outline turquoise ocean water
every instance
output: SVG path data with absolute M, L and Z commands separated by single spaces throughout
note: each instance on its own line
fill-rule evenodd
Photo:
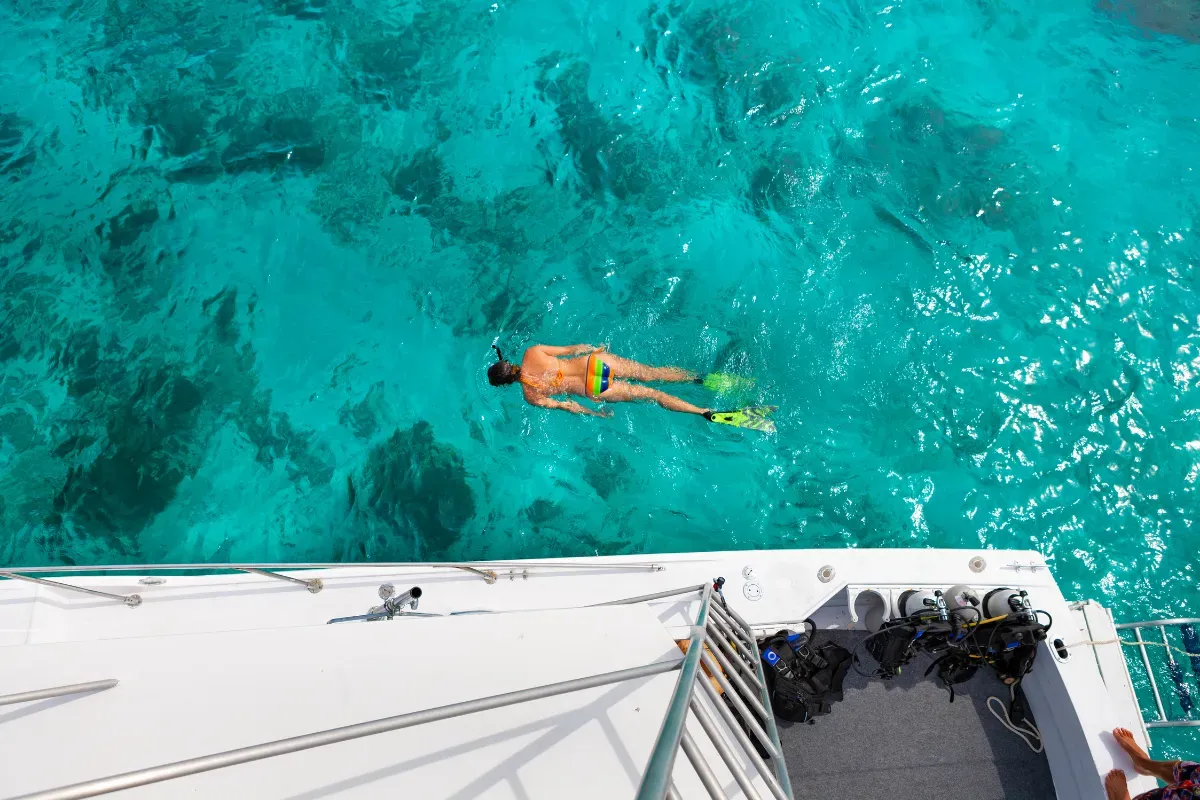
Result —
M 0 6 L 0 563 L 10 565 L 136 562 L 475 559 L 773 547 L 1014 547 L 1046 552 L 1067 595 L 1103 600 L 1122 618 L 1199 615 L 1197 481 L 1200 471 L 1200 239 L 1200 12 L 1191 0 L 775 2 L 286 0 L 19 0 Z M 777 402 L 779 434 L 765 437 L 629 404 L 605 421 L 535 409 L 485 381 L 493 340 L 513 357 L 529 344 L 593 342 L 640 361 L 757 377 L 749 395 L 709 399 L 698 386 L 679 391 L 698 403 Z

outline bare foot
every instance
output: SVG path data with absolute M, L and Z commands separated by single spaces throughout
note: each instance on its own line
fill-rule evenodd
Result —
M 1107 796 L 1107 800 L 1130 800 L 1126 777 L 1123 771 L 1114 769 L 1105 775 L 1105 787 Z
M 1125 751 L 1132 761 L 1138 773 L 1143 774 L 1151 774 L 1149 767 L 1151 760 L 1148 755 L 1136 742 L 1130 730 L 1123 728 L 1115 728 L 1112 734 L 1118 745 Z

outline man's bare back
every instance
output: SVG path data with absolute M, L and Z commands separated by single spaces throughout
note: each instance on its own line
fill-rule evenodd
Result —
M 526 401 L 539 407 L 563 410 L 578 414 L 605 417 L 613 415 L 610 410 L 592 410 L 573 400 L 559 400 L 554 398 L 565 395 L 573 395 L 601 402 L 651 401 L 668 410 L 707 416 L 711 410 L 699 407 L 666 393 L 640 384 L 648 382 L 696 382 L 696 374 L 676 367 L 652 367 L 608 353 L 603 347 L 581 344 L 564 347 L 536 345 L 526 349 L 519 367 L 501 359 L 488 370 L 489 382 L 497 386 L 520 381 Z

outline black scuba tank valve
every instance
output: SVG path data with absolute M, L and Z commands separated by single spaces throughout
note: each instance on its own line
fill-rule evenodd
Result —
M 1014 612 L 1020 614 L 1027 623 L 1036 623 L 1036 614 L 1028 598 L 1026 590 L 1020 589 L 1016 598 L 1010 598 L 1010 604 L 1013 608 Z

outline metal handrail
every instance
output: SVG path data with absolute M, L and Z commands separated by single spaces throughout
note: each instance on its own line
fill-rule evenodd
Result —
M 706 638 L 706 623 L 711 595 L 711 586 L 706 584 L 702 590 L 700 607 L 695 625 L 692 629 L 682 669 L 638 793 L 637 800 L 663 800 L 670 784 L 675 758 L 679 750 L 701 656 Z
M 310 579 L 299 579 L 276 572 L 258 568 L 250 567 L 244 567 L 239 571 L 285 581 L 304 586 L 311 593 L 319 593 L 323 588 L 323 582 L 320 578 Z
M 1200 618 L 1175 618 L 1173 619 L 1119 623 L 1115 624 L 1114 627 L 1119 630 L 1124 629 L 1129 629 L 1141 627 L 1158 627 L 1190 624 L 1191 625 L 1200 625 Z
M 125 564 L 119 565 L 76 566 L 8 567 L 6 571 L 29 574 L 56 573 L 170 571 L 275 570 L 321 569 L 362 567 L 377 568 L 449 568 L 466 570 L 478 573 L 495 568 L 545 568 L 596 569 L 643 569 L 654 572 L 664 571 L 664 565 L 658 563 L 638 562 L 603 563 L 538 561 L 495 561 L 491 562 L 300 562 L 293 563 L 279 562 L 248 563 Z
M 121 595 L 76 586 L 42 578 L 36 578 L 6 570 L 0 572 L 0 577 L 8 579 L 49 586 L 60 589 L 93 595 L 119 601 L 132 608 L 140 606 L 143 600 L 139 594 Z
M 1161 646 L 1156 642 L 1146 642 L 1142 636 L 1142 628 L 1158 628 L 1162 639 L 1161 643 L 1167 658 L 1168 673 L 1174 683 L 1179 703 L 1185 715 L 1190 715 L 1193 703 L 1189 689 L 1183 678 L 1183 671 L 1174 658 L 1172 651 L 1177 649 L 1168 640 L 1167 627 L 1200 625 L 1200 618 L 1174 618 L 1161 620 L 1139 621 L 1114 624 L 1116 630 L 1132 630 L 1135 641 L 1129 642 L 1118 639 L 1120 643 L 1137 647 L 1148 678 L 1158 717 L 1153 720 L 1144 720 L 1147 728 L 1185 727 L 1200 728 L 1200 720 L 1191 719 L 1175 720 L 1169 719 L 1148 652 L 1147 646 Z M 1197 677 L 1200 678 L 1200 652 L 1180 651 L 1188 654 Z
M 614 601 L 610 601 L 594 604 L 587 607 L 604 607 L 609 606 L 635 604 L 641 602 L 647 602 L 685 594 L 689 594 L 703 591 L 707 585 L 698 585 L 686 587 L 680 589 L 668 590 Z
M 1159 716 L 1159 721 L 1165 721 L 1168 719 L 1157 684 L 1152 666 L 1142 637 L 1140 628 L 1133 628 L 1137 645 L 1140 651 L 1150 684 Z
M 295 752 L 393 731 L 441 720 L 630 680 L 647 677 L 679 669 L 682 661 L 662 661 L 641 666 L 517 691 L 332 729 L 126 773 L 17 797 L 12 800 L 78 800 Z
M 12 800 L 77 800 L 383 733 L 450 718 L 679 670 L 680 675 L 637 796 L 641 800 L 662 800 L 680 797 L 671 780 L 677 752 L 682 748 L 713 799 L 724 798 L 724 793 L 686 727 L 689 712 L 694 714 L 735 779 L 751 800 L 759 797 L 730 747 L 721 737 L 711 713 L 701 705 L 695 687 L 700 684 L 723 722 L 768 786 L 775 800 L 793 800 L 772 715 L 768 714 L 767 733 L 756 723 L 738 692 L 707 654 L 720 648 L 707 624 L 712 607 L 713 586 L 706 584 L 603 604 L 616 605 L 700 592 L 700 606 L 684 659 L 653 662 L 642 666 L 540 686 L 260 744 L 25 795 Z M 775 768 L 773 775 L 698 667 L 703 663 L 717 680 L 769 752 Z M 117 682 L 102 681 L 26 694 L 11 702 L 93 689 L 107 688 Z M 762 688 L 766 683 L 749 627 L 732 609 L 724 608 L 727 618 L 743 628 L 737 635 L 749 638 Z M 764 687 L 759 696 L 769 709 L 769 700 Z M 745 648 L 744 641 L 724 643 Z
M 100 691 L 115 687 L 120 682 L 116 679 L 107 679 L 83 683 L 67 685 L 0 696 L 0 706 L 22 703 L 88 692 Z
M 751 633 L 751 627 L 732 607 L 724 606 L 731 618 L 740 625 L 745 633 L 750 634 L 748 647 L 753 658 L 761 689 L 761 698 L 767 709 L 771 708 L 769 695 L 766 688 L 766 679 L 761 654 L 758 648 L 757 642 Z M 791 785 L 785 761 L 782 755 L 782 749 L 773 712 L 769 713 L 766 720 L 767 726 L 767 732 L 777 748 L 778 757 L 771 759 L 778 782 L 784 787 L 789 798 L 791 798 Z
M 63 590 L 93 595 L 119 601 L 132 608 L 140 606 L 144 600 L 140 594 L 121 595 L 32 576 L 49 573 L 144 572 L 189 571 L 215 572 L 230 571 L 254 574 L 303 586 L 312 594 L 320 592 L 325 585 L 320 578 L 304 579 L 278 573 L 280 569 L 298 570 L 343 568 L 347 567 L 456 569 L 480 576 L 489 584 L 495 584 L 500 577 L 494 568 L 514 570 L 519 567 L 526 578 L 530 569 L 643 569 L 656 572 L 665 570 L 664 566 L 656 563 L 602 564 L 583 562 L 483 562 L 475 564 L 464 563 L 420 562 L 308 563 L 167 564 L 36 567 L 17 567 L 0 569 L 0 577 L 43 585 Z M 510 579 L 516 579 L 516 573 L 510 571 Z
M 735 753 L 725 741 L 711 715 L 700 701 L 698 696 L 692 696 L 690 708 L 726 765 L 730 770 L 748 800 L 761 800 L 761 796 L 739 764 Z
M 676 754 L 681 748 L 712 800 L 725 800 L 726 794 L 686 727 L 689 712 L 693 714 L 743 792 L 752 800 L 760 797 L 734 752 L 720 736 L 713 718 L 699 698 L 706 695 L 742 750 L 756 768 L 775 800 L 792 800 L 792 790 L 770 704 L 758 649 L 749 625 L 724 603 L 723 595 L 713 596 L 724 582 L 720 579 L 712 586 L 701 586 L 701 606 L 690 636 L 684 664 L 636 800 L 664 800 L 678 795 L 671 783 Z M 741 722 L 754 734 L 771 758 L 774 769 L 770 770 L 698 666 L 703 665 L 741 715 Z M 754 659 L 755 669 L 751 671 L 742 656 L 743 650 Z

